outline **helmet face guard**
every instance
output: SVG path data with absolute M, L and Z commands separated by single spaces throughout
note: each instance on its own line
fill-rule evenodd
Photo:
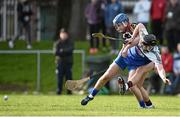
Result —
M 148 46 L 155 46 L 155 44 L 150 44 L 144 41 L 143 42 L 142 41 L 143 45 Z
M 157 41 L 155 36 L 152 34 L 148 34 L 150 35 L 146 35 L 144 36 L 142 41 L 141 42 L 140 46 L 143 50 L 144 52 L 148 52 L 152 50 L 155 45 L 157 45 Z

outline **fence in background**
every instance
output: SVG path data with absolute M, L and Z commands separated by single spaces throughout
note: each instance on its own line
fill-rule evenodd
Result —
M 53 54 L 53 51 L 51 50 L 0 50 L 0 54 L 36 54 L 37 56 L 37 61 L 36 59 L 37 63 L 37 84 L 36 89 L 39 93 L 40 89 L 41 79 L 41 54 Z M 74 50 L 73 53 L 80 54 L 82 55 L 82 64 L 81 62 L 82 68 L 82 73 L 84 72 L 85 66 L 85 51 L 83 50 Z

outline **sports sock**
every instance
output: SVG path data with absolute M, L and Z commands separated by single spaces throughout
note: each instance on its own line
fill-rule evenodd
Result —
M 145 101 L 146 106 L 151 106 L 152 104 L 151 100 L 150 100 L 146 102 Z
M 139 103 L 140 107 L 145 108 L 145 104 L 143 100 L 139 101 Z
M 94 88 L 93 89 L 91 93 L 90 93 L 89 97 L 92 98 L 100 91 Z

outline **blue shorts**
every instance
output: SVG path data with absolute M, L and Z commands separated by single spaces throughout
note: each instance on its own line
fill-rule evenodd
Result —
M 136 69 L 141 66 L 149 64 L 151 62 L 147 57 L 139 55 L 136 50 L 135 48 L 131 48 L 128 50 L 128 54 L 126 58 L 125 56 L 125 58 L 120 55 L 122 54 L 119 54 L 117 58 L 116 58 L 114 62 L 123 70 L 127 67 L 129 71 L 132 70 Z

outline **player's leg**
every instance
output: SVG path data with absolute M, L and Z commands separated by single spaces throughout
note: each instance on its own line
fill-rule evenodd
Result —
M 141 79 L 138 83 L 137 86 L 140 90 L 143 97 L 143 99 L 145 103 L 146 108 L 154 108 L 154 107 L 149 97 L 149 95 L 145 89 L 144 90 L 143 84 L 145 79 L 145 75 L 147 74 L 144 74 Z
M 143 85 L 145 78 L 144 76 L 146 75 L 144 74 L 141 79 L 138 83 L 137 86 L 140 90 L 142 94 L 143 98 L 145 102 L 149 100 L 149 96 L 145 89 L 144 89 Z
M 94 97 L 103 86 L 111 79 L 115 76 L 117 75 L 120 70 L 119 66 L 114 62 L 109 66 L 109 67 L 106 72 L 102 75 L 95 85 L 95 86 L 90 94 L 85 98 L 81 101 L 82 106 L 83 105 L 86 105 L 89 101 L 93 99 Z
M 139 105 L 141 108 L 145 108 L 145 104 L 143 98 L 143 97 L 140 90 L 137 86 L 138 85 L 135 85 L 129 89 L 135 96 L 138 101 Z M 131 70 L 129 73 L 128 80 L 131 79 L 131 78 L 134 74 L 136 71 L 137 70 Z
M 137 86 L 140 90 L 141 93 L 143 97 L 143 99 L 146 105 L 146 107 L 153 107 L 151 100 L 150 101 L 149 96 L 147 92 L 144 88 L 143 85 L 145 78 L 145 74 L 150 71 L 154 68 L 154 63 L 150 62 L 152 63 L 150 63 L 144 66 L 140 67 L 136 69 L 136 74 L 135 72 L 134 76 L 129 78 L 129 81 L 132 81 L 132 84 L 135 85 L 137 84 Z
M 119 67 L 116 63 L 112 63 L 108 69 L 103 75 L 102 77 L 101 75 L 101 77 L 96 84 L 94 88 L 98 90 L 101 88 L 103 87 L 101 86 L 103 86 L 111 79 L 115 76 L 120 72 L 120 68 Z
M 131 75 L 129 75 L 128 80 L 128 82 L 126 83 L 121 82 L 123 83 L 119 85 L 123 85 L 125 87 L 123 91 L 121 92 L 124 92 L 128 90 L 129 89 L 133 89 L 131 87 L 135 86 L 137 83 L 138 85 L 138 83 L 142 78 L 144 74 L 145 73 L 146 73 L 154 68 L 154 64 L 152 62 L 144 66 L 140 67 L 136 69 L 136 72 Z M 148 100 L 148 96 L 145 94 L 143 94 L 147 97 L 147 101 Z
M 154 69 L 154 63 L 152 62 L 148 64 L 137 68 L 136 70 L 136 74 L 135 72 L 132 77 L 129 78 L 127 84 L 125 84 L 126 88 L 125 87 L 126 90 L 137 84 L 138 84 L 138 83 L 141 79 L 144 74 L 145 73 L 146 73 Z

